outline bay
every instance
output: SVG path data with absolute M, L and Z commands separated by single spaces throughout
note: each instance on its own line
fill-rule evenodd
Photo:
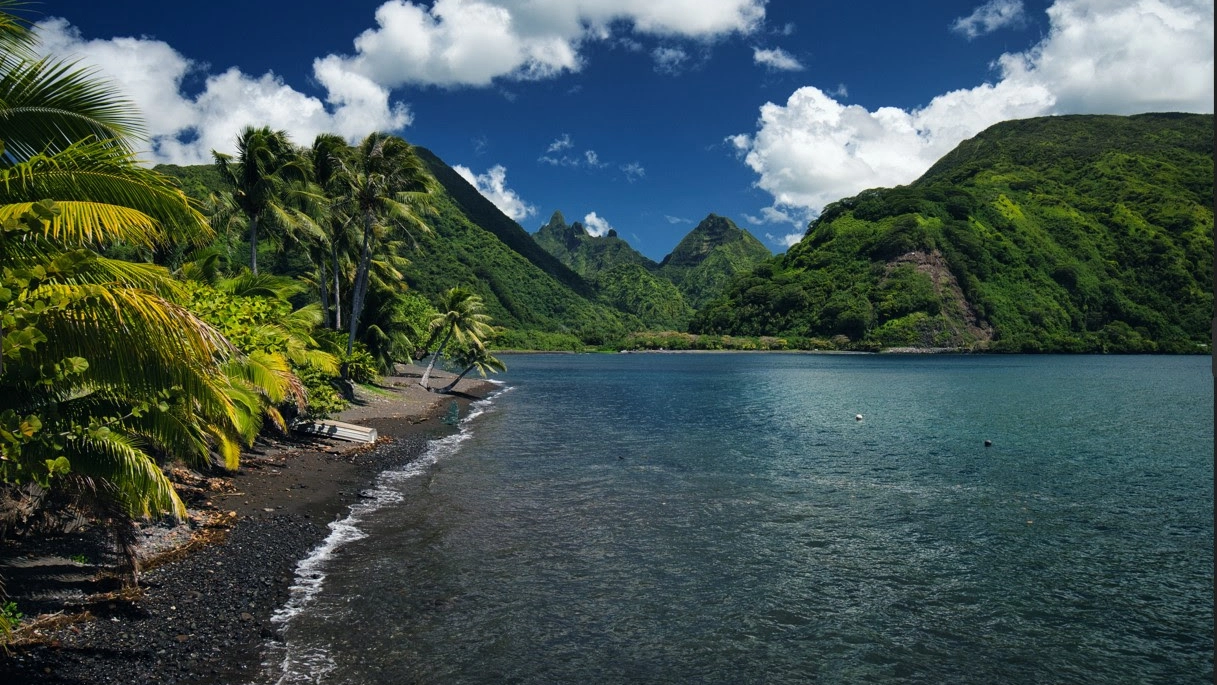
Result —
M 375 499 L 356 507 L 321 549 L 301 565 L 296 596 L 277 618 L 283 639 L 269 650 L 266 683 L 844 683 L 1166 683 L 1211 682 L 1213 671 L 1213 417 L 1210 357 L 726 354 L 510 355 L 502 390 L 415 465 L 382 476 Z

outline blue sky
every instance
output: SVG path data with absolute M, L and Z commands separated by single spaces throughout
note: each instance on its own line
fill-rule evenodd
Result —
M 596 231 L 612 229 L 657 261 L 709 212 L 729 216 L 779 253 L 827 203 L 867 188 L 909 183 L 960 141 L 1001 120 L 1057 113 L 1213 112 L 1213 8 L 1210 0 L 938 0 L 930 2 L 755 0 L 383 0 L 172 3 L 144 0 L 62 0 L 30 8 L 48 53 L 90 64 L 126 93 L 144 113 L 148 130 L 147 161 L 208 163 L 211 149 L 228 151 L 243 125 L 267 125 L 287 130 L 301 146 L 325 130 L 356 141 L 371 130 L 390 130 L 435 152 L 532 233 L 556 210 Z

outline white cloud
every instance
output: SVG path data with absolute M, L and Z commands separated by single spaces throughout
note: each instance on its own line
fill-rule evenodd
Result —
M 787 249 L 799 243 L 804 236 L 804 232 L 795 232 L 781 235 L 775 235 L 771 233 L 765 233 L 764 235 L 769 242 L 776 245 L 780 245 Z
M 463 178 L 472 185 L 506 215 L 517 222 L 536 214 L 536 207 L 527 203 L 513 190 L 506 187 L 506 168 L 501 165 L 494 165 L 485 174 L 475 175 L 468 167 L 457 165 L 452 168 Z
M 970 40 L 1008 26 L 1018 27 L 1024 25 L 1026 21 L 1022 0 L 992 0 L 976 8 L 970 16 L 957 18 L 950 28 L 954 31 L 962 34 Z
M 146 124 L 150 161 L 186 164 L 210 163 L 212 150 L 233 152 L 236 138 L 243 127 L 251 125 L 287 130 L 297 144 L 308 144 L 320 132 L 334 132 L 353 141 L 374 130 L 396 130 L 408 125 L 411 116 L 403 104 L 390 102 L 388 91 L 363 78 L 340 77 L 323 69 L 316 72 L 317 79 L 327 93 L 325 102 L 295 90 L 271 72 L 254 78 L 235 68 L 207 76 L 202 91 L 192 97 L 181 92 L 184 78 L 202 68 L 160 40 L 127 37 L 87 40 L 64 19 L 50 18 L 37 24 L 43 52 L 98 69 L 99 75 L 112 81 L 139 109 Z
M 587 166 L 594 168 L 600 168 L 606 166 L 606 164 L 600 161 L 598 154 L 593 150 L 585 150 L 584 155 Z
M 791 71 L 800 71 L 805 68 L 798 60 L 785 51 L 780 48 L 768 49 L 754 48 L 753 54 L 754 62 L 764 66 L 772 70 Z
M 606 219 L 599 216 L 593 211 L 585 216 L 583 222 L 588 234 L 597 237 L 602 237 L 608 234 L 613 228 Z
M 665 220 L 670 224 L 689 224 L 694 223 L 690 219 L 669 215 L 665 215 Z
M 628 182 L 632 183 L 646 176 L 645 168 L 639 162 L 632 162 L 627 164 L 620 166 L 620 170 L 624 173 Z
M 252 76 L 235 67 L 214 74 L 162 41 L 145 38 L 84 39 L 65 19 L 50 18 L 38 24 L 45 51 L 58 57 L 76 57 L 115 82 L 143 113 L 150 139 L 150 161 L 188 164 L 209 162 L 211 149 L 232 153 L 236 136 L 245 125 L 265 125 L 286 130 L 298 144 L 308 144 L 318 132 L 337 132 L 352 142 L 375 130 L 397 131 L 411 123 L 411 115 L 404 103 L 392 101 L 391 92 L 402 85 L 486 86 L 498 79 L 541 79 L 582 69 L 581 50 L 587 42 L 639 37 L 706 40 L 731 33 L 752 33 L 763 22 L 765 0 L 437 0 L 430 4 L 405 0 L 387 0 L 376 10 L 376 26 L 360 34 L 352 44 L 353 55 L 324 55 L 313 61 L 313 79 L 323 94 L 313 96 L 297 89 L 272 72 Z M 189 75 L 205 82 L 202 93 L 186 95 L 182 83 Z
M 546 151 L 549 154 L 569 149 L 574 145 L 569 134 L 564 133 L 558 138 L 551 142 Z
M 655 70 L 660 73 L 664 74 L 673 75 L 680 73 L 685 63 L 689 60 L 689 54 L 680 48 L 670 47 L 659 47 L 652 51 L 652 57 L 655 62 Z
M 774 196 L 773 212 L 819 211 L 825 204 L 868 188 L 908 184 L 963 140 L 1000 121 L 1052 114 L 1085 113 L 1128 114 L 1155 111 L 1213 112 L 1213 6 L 1206 0 L 1059 0 L 1047 10 L 1052 25 L 1045 39 L 1026 52 L 1002 55 L 997 61 L 1000 80 L 939 95 L 922 108 L 907 110 L 887 106 L 872 110 L 841 103 L 815 87 L 798 88 L 785 103 L 762 105 L 755 134 L 739 134 L 725 139 L 758 175 L 756 185 Z
M 629 30 L 636 34 L 691 39 L 708 39 L 733 32 L 752 33 L 763 21 L 765 0 L 437 0 L 430 6 L 406 0 L 388 0 L 376 10 L 376 27 L 363 32 L 354 42 L 355 55 L 323 57 L 337 62 L 342 70 L 363 75 L 390 89 L 407 84 L 446 86 L 486 86 L 497 78 L 542 79 L 583 68 L 582 44 L 592 41 L 614 41 L 614 31 Z

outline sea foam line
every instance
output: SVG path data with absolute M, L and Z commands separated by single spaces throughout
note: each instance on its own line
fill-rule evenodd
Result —
M 361 492 L 363 499 L 351 505 L 346 518 L 330 522 L 330 534 L 304 558 L 298 562 L 287 602 L 272 614 L 271 621 L 283 632 L 293 618 L 303 612 L 322 589 L 325 578 L 324 567 L 342 545 L 368 537 L 358 526 L 369 515 L 388 505 L 402 501 L 405 496 L 398 490 L 388 486 L 408 480 L 423 474 L 441 459 L 455 453 L 461 444 L 471 436 L 470 422 L 490 409 L 498 396 L 514 388 L 494 380 L 499 389 L 484 399 L 471 403 L 466 416 L 461 419 L 456 433 L 430 442 L 422 455 L 400 468 L 388 470 L 378 474 L 374 487 Z M 316 682 L 335 665 L 324 649 L 302 647 L 285 640 L 282 644 L 283 655 L 278 685 L 297 682 Z

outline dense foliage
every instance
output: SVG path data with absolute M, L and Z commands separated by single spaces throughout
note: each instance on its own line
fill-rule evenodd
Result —
M 711 213 L 680 241 L 670 254 L 661 261 L 657 273 L 673 282 L 684 295 L 686 302 L 696 309 L 720 294 L 724 287 L 736 276 L 750 272 L 754 267 L 772 256 L 771 252 L 746 230 L 740 229 L 732 220 Z
M 1003 351 L 1136 352 L 1207 352 L 1212 305 L 1213 257 L 1213 120 L 1211 115 L 1055 116 L 998 124 L 959 146 L 911 186 L 867 191 L 827 206 L 798 245 L 735 281 L 724 295 L 703 308 L 690 324 L 691 331 L 739 335 L 846 336 L 858 347 L 965 347 Z
M 642 327 L 649 329 L 683 329 L 692 313 L 682 294 L 671 281 L 657 274 L 659 265 L 632 248 L 612 230 L 605 236 L 591 236 L 580 222 L 567 225 L 561 212 L 556 212 L 532 237 L 541 247 L 590 283 L 600 299 L 616 309 L 637 317 Z

